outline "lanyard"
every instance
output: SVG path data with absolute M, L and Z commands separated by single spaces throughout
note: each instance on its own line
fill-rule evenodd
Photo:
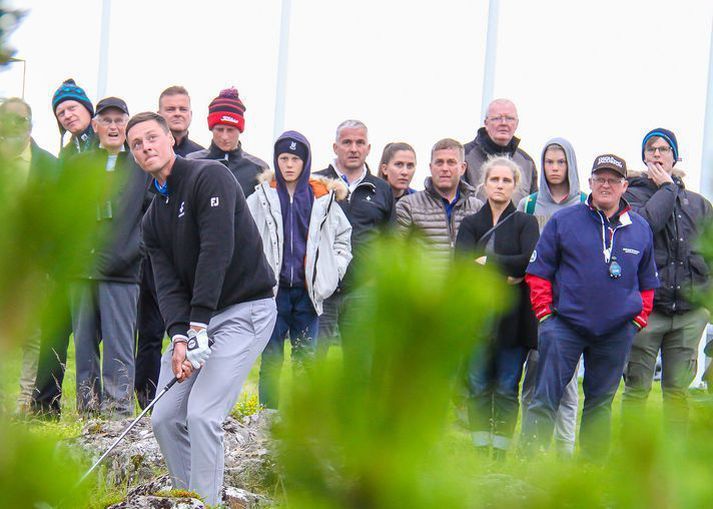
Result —
M 609 228 L 611 231 L 611 237 L 609 247 L 607 247 L 606 238 L 606 230 L 607 228 L 603 219 L 600 211 L 600 219 L 602 226 L 602 238 L 603 252 L 605 263 L 608 264 L 610 263 L 614 245 L 614 239 L 615 233 L 618 227 L 613 229 Z

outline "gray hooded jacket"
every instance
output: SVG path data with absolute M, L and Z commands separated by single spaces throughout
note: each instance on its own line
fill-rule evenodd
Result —
M 537 218 L 541 232 L 549 218 L 560 209 L 586 201 L 586 194 L 581 192 L 576 157 L 574 150 L 570 142 L 563 138 L 554 138 L 547 141 L 542 151 L 541 158 L 541 166 L 542 170 L 539 177 L 539 191 L 523 198 L 518 205 L 517 210 L 523 212 L 530 212 L 532 205 L 528 208 L 528 204 L 534 202 L 534 209 L 532 214 Z M 551 195 L 544 169 L 544 160 L 547 149 L 552 145 L 559 145 L 564 149 L 568 170 L 567 175 L 569 186 L 569 194 L 563 202 L 555 202 Z

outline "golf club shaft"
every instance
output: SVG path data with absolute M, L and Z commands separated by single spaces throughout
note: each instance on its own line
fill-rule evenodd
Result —
M 132 422 L 127 428 L 114 442 L 109 448 L 92 466 L 79 480 L 76 486 L 80 486 L 83 482 L 98 466 L 138 422 L 158 401 L 170 388 L 178 382 L 178 378 L 176 376 L 164 386 L 164 387 L 156 396 Z M 208 344 L 211 348 L 214 343 L 213 339 L 209 338 Z
M 132 422 L 126 429 L 113 443 L 107 450 L 92 466 L 80 479 L 77 484 L 80 485 L 102 462 L 118 444 L 139 421 L 155 404 L 178 380 L 175 376 L 156 396 Z

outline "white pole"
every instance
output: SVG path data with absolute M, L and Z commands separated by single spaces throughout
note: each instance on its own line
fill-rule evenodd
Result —
M 285 116 L 286 92 L 288 53 L 289 34 L 290 26 L 291 0 L 282 0 L 280 33 L 276 92 L 274 122 L 274 140 L 284 131 Z
M 488 104 L 493 100 L 493 95 L 495 75 L 497 44 L 498 21 L 499 15 L 499 0 L 489 0 L 488 17 L 488 22 L 483 79 L 481 111 L 481 120 L 486 117 Z
M 102 12 L 100 38 L 99 53 L 98 75 L 97 84 L 97 94 L 96 101 L 100 100 L 105 97 L 107 85 L 108 63 L 108 55 L 110 32 L 111 0 L 103 0 L 102 5 Z
M 700 192 L 709 199 L 713 199 L 713 20 L 712 18 L 711 39 L 709 54 L 709 59 L 708 82 L 703 135 L 703 144 L 701 165 L 700 186 Z

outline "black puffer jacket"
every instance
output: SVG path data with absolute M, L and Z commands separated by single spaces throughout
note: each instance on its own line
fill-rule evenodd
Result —
M 701 289 L 707 285 L 709 280 L 709 269 L 696 245 L 704 223 L 713 220 L 713 209 L 709 201 L 699 194 L 686 189 L 681 178 L 683 174 L 675 169 L 673 175 L 674 184 L 665 184 L 659 188 L 645 173 L 630 172 L 628 189 L 625 197 L 635 211 L 645 218 L 653 230 L 655 259 L 661 286 L 655 291 L 654 310 L 670 315 L 689 311 L 695 308 L 687 299 L 693 289 Z
M 192 160 L 197 159 L 218 160 L 228 167 L 238 181 L 246 198 L 254 192 L 255 188 L 258 184 L 258 175 L 270 166 L 264 161 L 244 151 L 240 142 L 235 150 L 228 152 L 223 151 L 212 142 L 208 148 L 191 153 L 185 157 Z

